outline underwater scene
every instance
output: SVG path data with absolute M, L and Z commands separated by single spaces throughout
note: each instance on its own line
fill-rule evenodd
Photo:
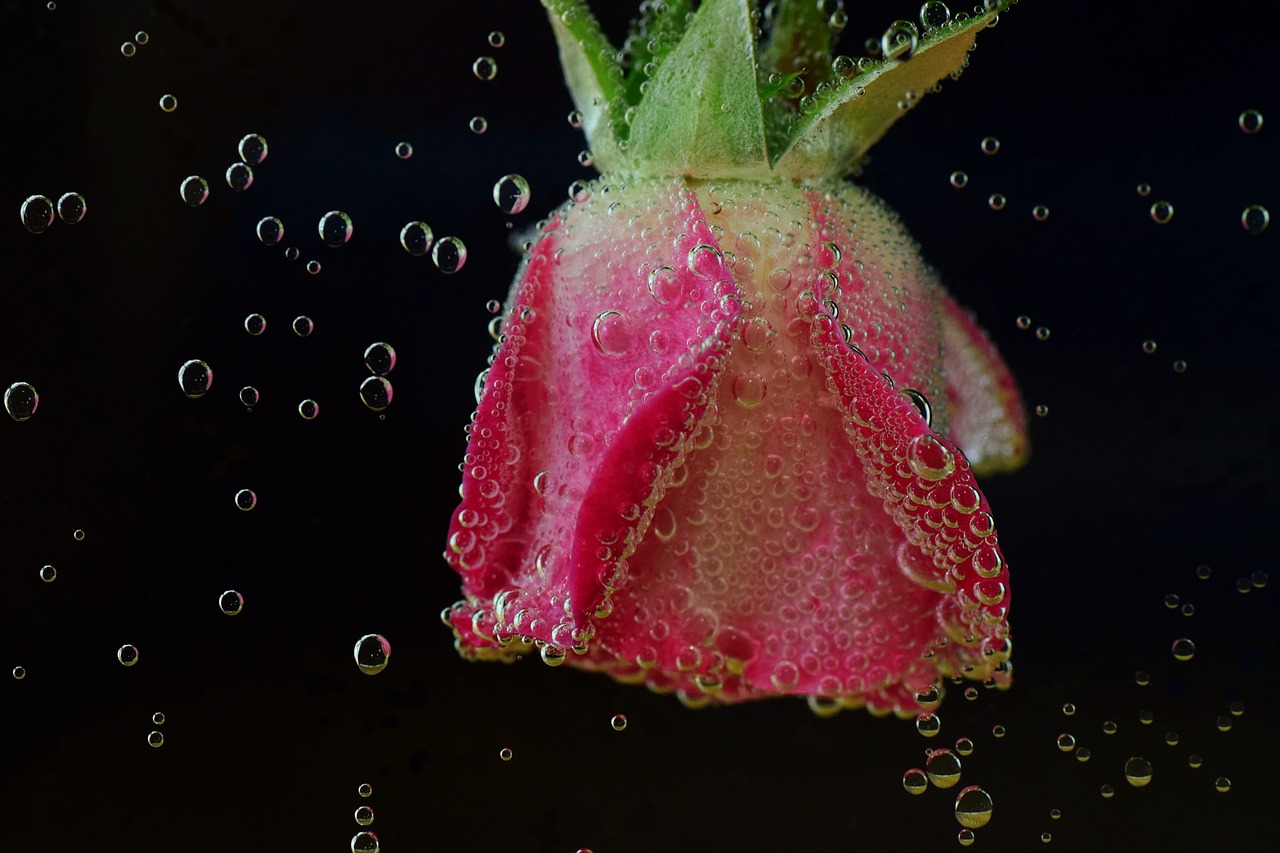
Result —
M 1280 237 L 1280 102 L 1258 5 L 1185 14 L 1141 4 L 813 0 L 487 0 L 411 3 L 6 0 L 0 8 L 7 124 L 0 184 L 0 489 L 1 811 L 9 850 L 648 853 L 655 851 L 1272 850 L 1275 832 L 1265 811 L 1280 756 L 1277 404 Z

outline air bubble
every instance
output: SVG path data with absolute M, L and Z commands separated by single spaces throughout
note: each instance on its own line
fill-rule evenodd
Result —
M 162 732 L 153 730 L 147 736 L 147 744 L 153 748 L 158 748 L 164 745 L 165 737 Z
M 360 399 L 366 407 L 375 412 L 381 412 L 389 406 L 393 397 L 393 389 L 391 383 L 382 376 L 369 376 L 361 384 L 359 390 Z
M 432 246 L 431 254 L 434 265 L 444 274 L 454 274 L 463 268 L 467 259 L 467 251 L 464 242 L 456 237 L 449 236 L 442 238 Z
M 929 32 L 944 26 L 951 21 L 951 10 L 940 0 L 926 0 L 920 8 L 919 13 L 919 20 L 924 31 Z
M 400 232 L 400 244 L 408 253 L 416 257 L 424 256 L 432 246 L 434 236 L 430 227 L 424 222 L 416 220 L 405 224 Z
M 163 712 L 158 711 L 153 713 L 151 718 L 153 725 L 163 725 L 167 719 Z
M 262 314 L 254 313 L 246 316 L 243 325 L 247 333 L 253 336 L 259 336 L 265 331 L 267 324 L 266 319 Z
M 347 214 L 338 210 L 333 210 L 324 214 L 318 222 L 317 231 L 322 241 L 329 247 L 339 247 L 348 243 L 353 231 L 353 222 Z
M 144 31 L 139 31 L 135 34 L 134 41 L 140 46 L 145 46 L 149 41 L 149 34 Z
M 57 571 L 55 567 L 51 565 L 44 565 L 39 571 L 39 576 L 42 581 L 48 583 L 53 582 L 57 577 Z
M 963 826 L 970 829 L 975 829 L 983 827 L 990 821 L 993 810 L 993 804 L 990 795 L 978 786 L 974 785 L 962 789 L 957 795 L 954 806 L 954 814 L 957 821 Z
M 362 783 L 358 785 L 357 792 L 360 797 L 367 798 L 373 795 L 373 788 L 371 784 L 367 783 Z
M 382 376 L 388 374 L 396 365 L 396 354 L 394 349 L 391 345 L 384 342 L 376 342 L 369 345 L 364 352 L 364 363 L 367 369 L 372 373 Z
M 159 100 L 159 106 L 161 110 L 167 113 L 172 113 L 177 109 L 178 103 L 176 97 L 171 94 L 164 94 Z
M 353 650 L 354 659 L 361 672 L 367 675 L 375 675 L 383 671 L 387 666 L 391 652 L 390 642 L 383 636 L 379 634 L 366 634 L 357 641 Z
M 376 834 L 370 831 L 363 831 L 354 835 L 351 840 L 350 845 L 351 853 L 379 853 L 380 849 L 380 845 Z
M 503 47 L 505 43 L 505 34 L 496 30 L 489 33 L 487 40 L 491 47 L 499 49 Z
M 120 663 L 127 667 L 131 667 L 137 663 L 139 655 L 138 649 L 134 646 L 130 644 L 124 644 L 117 651 L 117 658 Z
M 1146 354 L 1150 355 L 1155 353 L 1157 349 L 1157 341 L 1149 339 L 1143 341 L 1141 345 L 1142 351 Z
M 1179 661 L 1189 661 L 1194 657 L 1196 650 L 1195 644 L 1192 640 L 1185 638 L 1181 638 L 1174 641 L 1172 645 L 1172 653 L 1175 659 Z
M 1003 194 L 997 193 L 992 193 L 988 199 L 988 206 L 993 210 L 1001 210 L 1006 206 L 1007 200 Z
M 1172 219 L 1174 212 L 1173 205 L 1167 201 L 1157 201 L 1151 205 L 1149 212 L 1151 219 L 1158 224 L 1166 224 Z
M 395 156 L 402 160 L 406 160 L 412 157 L 414 152 L 412 144 L 406 141 L 401 141 L 395 145 L 394 150 Z
M 180 196 L 184 202 L 193 207 L 202 205 L 209 196 L 209 187 L 207 182 L 204 178 L 197 175 L 192 175 L 184 179 L 180 185 Z
M 251 407 L 256 406 L 260 399 L 260 395 L 258 391 L 254 386 L 248 385 L 241 388 L 238 395 L 241 403 L 247 407 Z
M 502 761 L 509 761 L 513 758 L 513 753 L 511 749 L 505 747 L 499 750 L 499 756 Z
M 1041 326 L 1035 330 L 1034 334 L 1037 340 L 1041 341 L 1045 341 L 1049 339 L 1051 335 L 1051 331 L 1049 327 Z
M 67 224 L 73 225 L 82 221 L 87 210 L 87 205 L 83 196 L 74 192 L 68 192 L 60 196 L 57 203 L 57 212 L 60 219 Z
M 1151 184 L 1145 183 L 1139 183 L 1136 188 L 1137 195 L 1141 197 L 1148 197 L 1152 190 Z
M 1044 205 L 1035 205 L 1032 209 L 1032 215 L 1035 220 L 1042 222 L 1048 219 L 1050 211 L 1048 207 Z
M 212 382 L 212 370 L 205 361 L 194 359 L 186 362 L 181 366 L 178 375 L 178 381 L 181 389 L 186 396 L 195 399 L 203 396 L 210 389 Z
M 305 420 L 312 420 L 317 417 L 320 409 L 319 405 L 315 400 L 307 398 L 301 401 L 298 406 L 298 414 Z
M 987 136 L 982 139 L 980 143 L 980 150 L 987 155 L 994 155 L 1000 150 L 1000 141 L 995 136 Z
M 912 768 L 905 772 L 902 778 L 902 783 L 904 790 L 913 795 L 919 795 L 924 793 L 928 787 L 928 778 L 924 771 L 918 768 Z
M 225 173 L 225 180 L 229 187 L 234 191 L 240 192 L 246 190 L 252 185 L 254 178 L 252 167 L 242 162 L 230 164 Z
M 1175 373 L 1185 373 L 1187 369 L 1188 365 L 1186 361 L 1179 358 L 1172 363 L 1172 368 Z
M 35 388 L 29 383 L 21 381 L 12 384 L 5 390 L 3 400 L 5 410 L 14 421 L 22 422 L 31 418 L 37 410 L 40 398 Z
M 1232 786 L 1231 780 L 1227 777 L 1217 777 L 1214 783 L 1215 790 L 1221 793 L 1226 793 L 1230 791 Z
M 255 491 L 248 489 L 242 489 L 237 491 L 234 497 L 234 503 L 236 507 L 242 511 L 249 511 L 255 508 L 258 500 Z
M 27 672 L 23 666 L 14 666 L 11 672 L 12 676 L 15 680 L 21 680 L 25 679 Z
M 484 56 L 480 56 L 473 62 L 472 69 L 474 76 L 478 79 L 486 82 L 493 80 L 496 76 L 498 68 L 496 61 L 492 57 Z
M 487 131 L 488 127 L 487 120 L 482 116 L 477 115 L 472 117 L 469 121 L 468 125 L 471 132 L 476 135 L 482 135 Z
M 925 737 L 935 737 L 940 731 L 942 722 L 939 716 L 931 712 L 920 713 L 916 718 L 916 728 L 919 734 Z
M 913 56 L 918 46 L 919 40 L 918 30 L 912 22 L 904 20 L 899 20 L 892 23 L 881 37 L 879 45 L 880 51 L 886 59 L 907 60 Z
M 958 170 L 952 172 L 949 178 L 949 181 L 952 186 L 958 189 L 963 188 L 967 185 L 969 179 L 967 173 Z
M 754 372 L 748 371 L 736 375 L 732 382 L 732 392 L 737 403 L 745 408 L 751 409 L 759 406 L 763 401 L 767 392 L 767 387 L 765 381 L 761 375 Z
M 258 239 L 265 245 L 273 246 L 278 244 L 284 235 L 284 225 L 278 217 L 268 216 L 259 220 L 255 229 Z
M 244 603 L 244 599 L 241 593 L 235 590 L 226 590 L 219 596 L 218 605 L 222 613 L 228 616 L 235 616 L 241 613 Z
M 1241 224 L 1245 231 L 1252 235 L 1260 234 L 1268 227 L 1270 218 L 1268 209 L 1261 205 L 1250 205 L 1242 211 L 1240 219 Z
M 137 47 L 132 41 L 126 41 L 121 44 L 120 51 L 125 58 L 132 58 L 136 53 Z
M 318 275 L 322 269 L 322 264 L 318 261 L 313 259 L 308 261 L 305 266 L 306 272 L 311 275 Z
M 1258 110 L 1252 109 L 1248 109 L 1241 112 L 1238 117 L 1238 127 L 1245 133 L 1251 135 L 1256 133 L 1262 128 L 1264 120 L 1263 116 Z
M 627 727 L 628 723 L 627 716 L 618 713 L 611 718 L 611 727 L 616 731 L 624 731 Z
M 259 165 L 266 159 L 268 152 L 268 144 L 264 137 L 256 133 L 249 133 L 242 137 L 237 146 L 237 151 L 242 161 L 250 166 Z
M 1023 330 L 1030 328 L 1032 321 L 1030 317 L 1026 315 L 1020 315 L 1015 319 L 1015 324 L 1018 329 Z
M 1149 784 L 1152 778 L 1153 768 L 1149 761 L 1139 756 L 1128 758 L 1124 766 L 1124 774 L 1127 782 L 1134 787 L 1143 787 Z
M 362 805 L 356 808 L 353 814 L 353 818 L 356 823 L 361 826 L 370 826 L 374 821 L 374 812 L 371 807 Z
M 608 358 L 621 358 L 629 352 L 633 343 L 633 334 L 630 322 L 625 315 L 617 311 L 609 310 L 600 313 L 595 319 L 592 326 L 592 343 L 600 354 Z
M 568 187 L 568 196 L 575 204 L 585 204 L 591 197 L 591 188 L 588 182 L 581 180 L 575 180 Z
M 23 202 L 20 208 L 20 215 L 23 225 L 30 233 L 41 234 L 52 224 L 54 217 L 54 205 L 50 199 L 42 195 L 32 195 Z
M 493 187 L 492 194 L 495 205 L 504 213 L 510 215 L 518 214 L 525 209 L 530 199 L 530 188 L 528 182 L 523 176 L 516 174 L 509 174 L 496 181 Z
M 305 315 L 298 315 L 292 322 L 291 326 L 295 334 L 301 337 L 309 337 L 314 331 L 315 325 L 313 320 L 309 317 Z
M 940 749 L 933 752 L 926 762 L 926 774 L 933 785 L 940 788 L 949 788 L 953 786 L 959 781 L 961 774 L 961 763 L 958 756 L 949 749 Z

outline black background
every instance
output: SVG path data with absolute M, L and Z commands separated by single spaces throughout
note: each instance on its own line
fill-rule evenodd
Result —
M 961 735 L 976 741 L 962 780 L 991 792 L 996 812 L 973 849 L 1026 851 L 1052 831 L 1051 849 L 1269 849 L 1277 730 L 1275 585 L 1238 594 L 1236 580 L 1275 569 L 1277 226 L 1251 237 L 1237 221 L 1245 204 L 1280 206 L 1280 112 L 1258 3 L 1231 8 L 1231 22 L 1171 13 L 1164 4 L 1021 3 L 981 38 L 968 73 L 925 101 L 880 143 L 860 180 L 897 207 L 957 298 L 976 309 L 1044 418 L 1032 416 L 1033 459 L 1024 471 L 985 483 L 1013 574 L 1015 687 L 968 701 L 954 688 L 941 708 L 942 735 L 925 741 L 909 723 L 851 713 L 820 720 L 795 700 L 693 712 L 641 688 L 529 660 L 510 667 L 460 662 L 437 613 L 457 597 L 458 582 L 441 558 L 476 375 L 489 351 L 486 300 L 503 297 L 518 260 L 489 190 L 507 172 L 528 177 L 534 201 L 513 223 L 517 232 L 557 205 L 582 169 L 550 30 L 536 2 L 58 2 L 8 2 L 0 13 L 5 126 L 0 147 L 0 384 L 29 380 L 42 395 L 37 415 L 24 424 L 0 417 L 0 663 L 28 675 L 0 680 L 0 850 L 347 850 L 356 805 L 373 805 L 384 851 L 672 851 L 957 849 L 952 790 L 906 795 L 900 775 Z M 451 277 L 396 245 L 400 225 L 413 218 L 467 242 L 467 266 Z M 364 347 L 379 339 L 396 346 L 395 399 L 381 418 L 358 401 Z M 30 235 L 16 214 L 29 194 L 86 196 L 86 220 Z M 233 194 L 221 179 L 242 134 L 258 131 L 271 147 L 248 192 Z M 852 6 L 846 53 L 916 7 L 900 2 Z M 372 679 L 356 670 L 350 647 L 365 632 L 383 632 L 394 646 L 390 667 Z M 174 376 L 188 358 L 207 359 L 216 377 L 204 399 L 184 398 Z M 323 247 L 314 223 L 328 209 L 346 210 L 356 227 L 347 247 Z M 256 241 L 254 223 L 279 215 L 300 261 Z M 213 194 L 199 209 L 181 203 L 176 188 L 188 173 L 206 176 Z M 1147 756 L 1156 774 L 1143 790 L 1125 784 L 1121 767 L 1130 755 Z M 246 595 L 244 613 L 228 619 L 216 601 L 230 587 Z M 600 4 L 616 44 L 630 4 Z M 469 69 L 482 53 L 498 59 L 497 79 L 482 84 Z M 1087 764 L 1056 749 L 1060 731 L 1093 750 Z M 1251 137 L 1235 125 L 1246 107 L 1273 121 Z M 1168 648 L 1181 635 L 1200 647 L 1192 662 L 1175 663 Z M 1173 221 L 1156 226 L 1146 210 L 1158 198 L 1175 204 Z M 163 748 L 146 746 L 152 712 L 165 712 Z M 1020 313 L 1053 330 L 1047 342 L 1014 326 Z M 231 498 L 242 487 L 258 492 L 258 508 L 239 513 Z M 1214 726 L 1233 700 L 1246 709 L 1226 734 Z M 118 48 L 140 28 L 152 38 L 127 60 Z M 256 339 L 240 325 L 255 310 L 270 326 Z M 263 394 L 251 413 L 236 398 L 245 383 Z M 1170 592 L 1197 607 L 1190 618 L 1162 603 Z M 317 323 L 306 340 L 288 328 L 297 313 Z M 136 667 L 115 662 L 121 643 L 141 649 Z M 322 404 L 315 422 L 295 413 L 304 396 Z M 978 151 L 988 133 L 1003 142 L 994 158 Z M 970 173 L 966 190 L 948 186 L 952 169 Z M 989 192 L 1008 195 L 1003 212 L 986 208 Z M 180 100 L 172 115 L 156 106 L 164 92 Z M 471 115 L 488 118 L 486 135 L 467 130 Z M 404 162 L 391 153 L 401 139 L 416 149 Z

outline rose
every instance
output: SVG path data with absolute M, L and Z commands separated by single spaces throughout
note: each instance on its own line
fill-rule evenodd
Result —
M 796 180 L 752 180 L 751 141 L 699 130 L 679 145 L 681 116 L 666 119 L 667 135 L 645 130 L 660 119 L 629 112 L 625 138 L 590 93 L 606 87 L 573 59 L 582 16 L 557 19 L 567 69 L 580 105 L 598 105 L 587 125 L 604 140 L 605 177 L 545 222 L 513 285 L 494 358 L 480 385 L 446 557 L 463 576 L 465 598 L 443 614 L 466 657 L 509 660 L 538 648 L 547 664 L 570 663 L 679 694 L 689 705 L 782 693 L 815 696 L 820 704 L 913 712 L 930 703 L 928 688 L 950 674 L 1008 683 L 1008 575 L 988 506 L 973 480 L 973 469 L 1010 467 L 1025 455 L 1024 422 L 1015 386 L 988 340 L 944 293 L 891 211 L 872 195 L 824 173 Z M 680 50 L 733 52 L 749 35 L 745 3 L 707 0 L 662 62 L 681 62 Z M 656 177 L 698 149 L 712 162 L 705 176 Z M 711 57 L 701 90 L 730 93 L 732 74 L 715 72 L 734 58 Z M 682 109 L 695 109 L 686 92 L 653 68 L 649 77 Z M 784 11 L 775 23 L 774 41 L 806 22 Z M 811 147 L 788 161 L 803 173 L 818 163 Z M 884 85 L 905 66 L 885 65 L 876 78 Z M 973 30 L 975 24 L 935 41 L 935 50 Z M 801 112 L 796 134 L 816 134 Z

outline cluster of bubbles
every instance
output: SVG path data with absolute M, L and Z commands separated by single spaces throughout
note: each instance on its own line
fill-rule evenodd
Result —
M 353 817 L 356 824 L 363 829 L 355 833 L 350 842 L 351 853 L 379 853 L 380 843 L 377 834 L 364 828 L 370 826 L 374 821 L 374 811 L 371 806 L 362 804 L 354 810 Z M 362 798 L 370 798 L 373 794 L 373 786 L 368 783 L 360 783 L 357 788 L 357 794 Z
M 256 133 L 250 133 L 243 136 L 236 147 L 240 159 L 227 167 L 224 178 L 228 186 L 236 192 L 242 192 L 250 188 L 254 180 L 254 166 L 260 165 L 266 158 L 268 153 L 268 144 L 264 137 Z M 189 175 L 179 185 L 179 195 L 188 206 L 197 207 L 203 204 L 208 199 L 210 192 L 209 182 L 201 175 Z M 165 108 L 167 98 L 171 106 L 166 111 L 176 109 L 176 101 L 170 94 L 161 99 L 161 107 Z M 284 233 L 282 225 L 276 240 Z
M 396 350 L 387 342 L 376 342 L 369 345 L 364 352 L 364 364 L 371 374 L 361 384 L 359 394 L 362 401 L 372 411 L 381 412 L 389 406 L 393 398 L 393 388 L 386 376 L 396 365 Z
M 126 58 L 132 58 L 136 53 L 138 47 L 147 45 L 149 42 L 149 33 L 139 30 L 134 36 L 132 41 L 128 40 L 124 41 L 120 47 L 121 54 Z
M 151 730 L 147 736 L 147 744 L 153 748 L 158 748 L 164 745 L 165 739 L 165 734 L 157 728 Z M 158 727 L 164 725 L 166 718 L 164 712 L 156 711 L 151 716 L 151 723 Z
M 55 221 L 55 217 L 72 226 L 82 221 L 87 210 L 87 205 L 83 196 L 76 192 L 66 192 L 58 197 L 56 204 L 49 196 L 38 194 L 32 195 L 25 199 L 20 208 L 20 218 L 27 231 L 33 234 L 43 234 Z

